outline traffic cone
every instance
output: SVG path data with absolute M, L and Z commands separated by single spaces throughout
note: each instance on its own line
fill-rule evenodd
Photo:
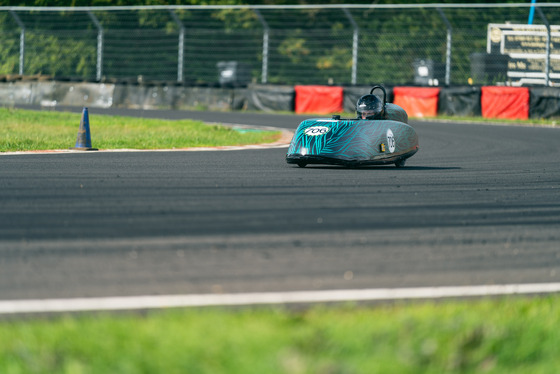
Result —
M 88 151 L 95 151 L 99 149 L 92 148 L 91 136 L 90 133 L 89 121 L 88 108 L 84 106 L 83 110 L 79 128 L 75 145 L 76 146 L 70 149 Z

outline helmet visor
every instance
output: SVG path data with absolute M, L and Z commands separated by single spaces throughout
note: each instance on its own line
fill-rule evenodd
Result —
M 361 119 L 365 119 L 372 118 L 376 116 L 376 112 L 372 110 L 365 110 L 360 113 Z

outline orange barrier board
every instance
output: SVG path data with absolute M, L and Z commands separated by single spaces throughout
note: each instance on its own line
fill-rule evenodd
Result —
M 529 119 L 529 88 L 525 87 L 509 87 L 485 86 L 481 88 L 481 104 L 482 116 L 486 118 L 523 119 Z
M 400 106 L 408 113 L 409 117 L 435 117 L 437 113 L 440 88 L 420 87 L 394 87 L 393 92 L 394 96 L 393 103 Z
M 343 111 L 343 87 L 323 86 L 315 86 L 295 86 L 295 113 L 309 113 L 326 114 Z

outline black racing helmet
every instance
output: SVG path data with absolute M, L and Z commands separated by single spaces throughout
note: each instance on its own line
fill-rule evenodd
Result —
M 385 113 L 385 106 L 386 94 L 384 88 L 380 86 L 375 86 L 368 95 L 363 96 L 357 101 L 356 108 L 358 119 L 366 119 L 370 120 L 379 119 L 383 118 Z M 381 88 L 384 94 L 384 98 L 383 102 L 378 96 L 372 94 L 376 88 Z

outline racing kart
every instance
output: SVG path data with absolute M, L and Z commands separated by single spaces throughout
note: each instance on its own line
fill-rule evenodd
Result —
M 408 125 L 408 115 L 400 106 L 386 102 L 386 90 L 381 86 L 375 86 L 371 89 L 370 94 L 376 89 L 381 89 L 383 93 L 383 105 L 385 109 L 385 115 L 383 119 L 370 120 L 354 119 L 342 119 L 337 115 L 327 118 L 308 119 L 300 123 L 293 137 L 286 156 L 287 164 L 296 164 L 301 167 L 311 164 L 339 165 L 349 167 L 372 165 L 395 164 L 396 167 L 403 167 L 407 159 L 415 154 L 419 150 L 418 137 L 414 129 Z

